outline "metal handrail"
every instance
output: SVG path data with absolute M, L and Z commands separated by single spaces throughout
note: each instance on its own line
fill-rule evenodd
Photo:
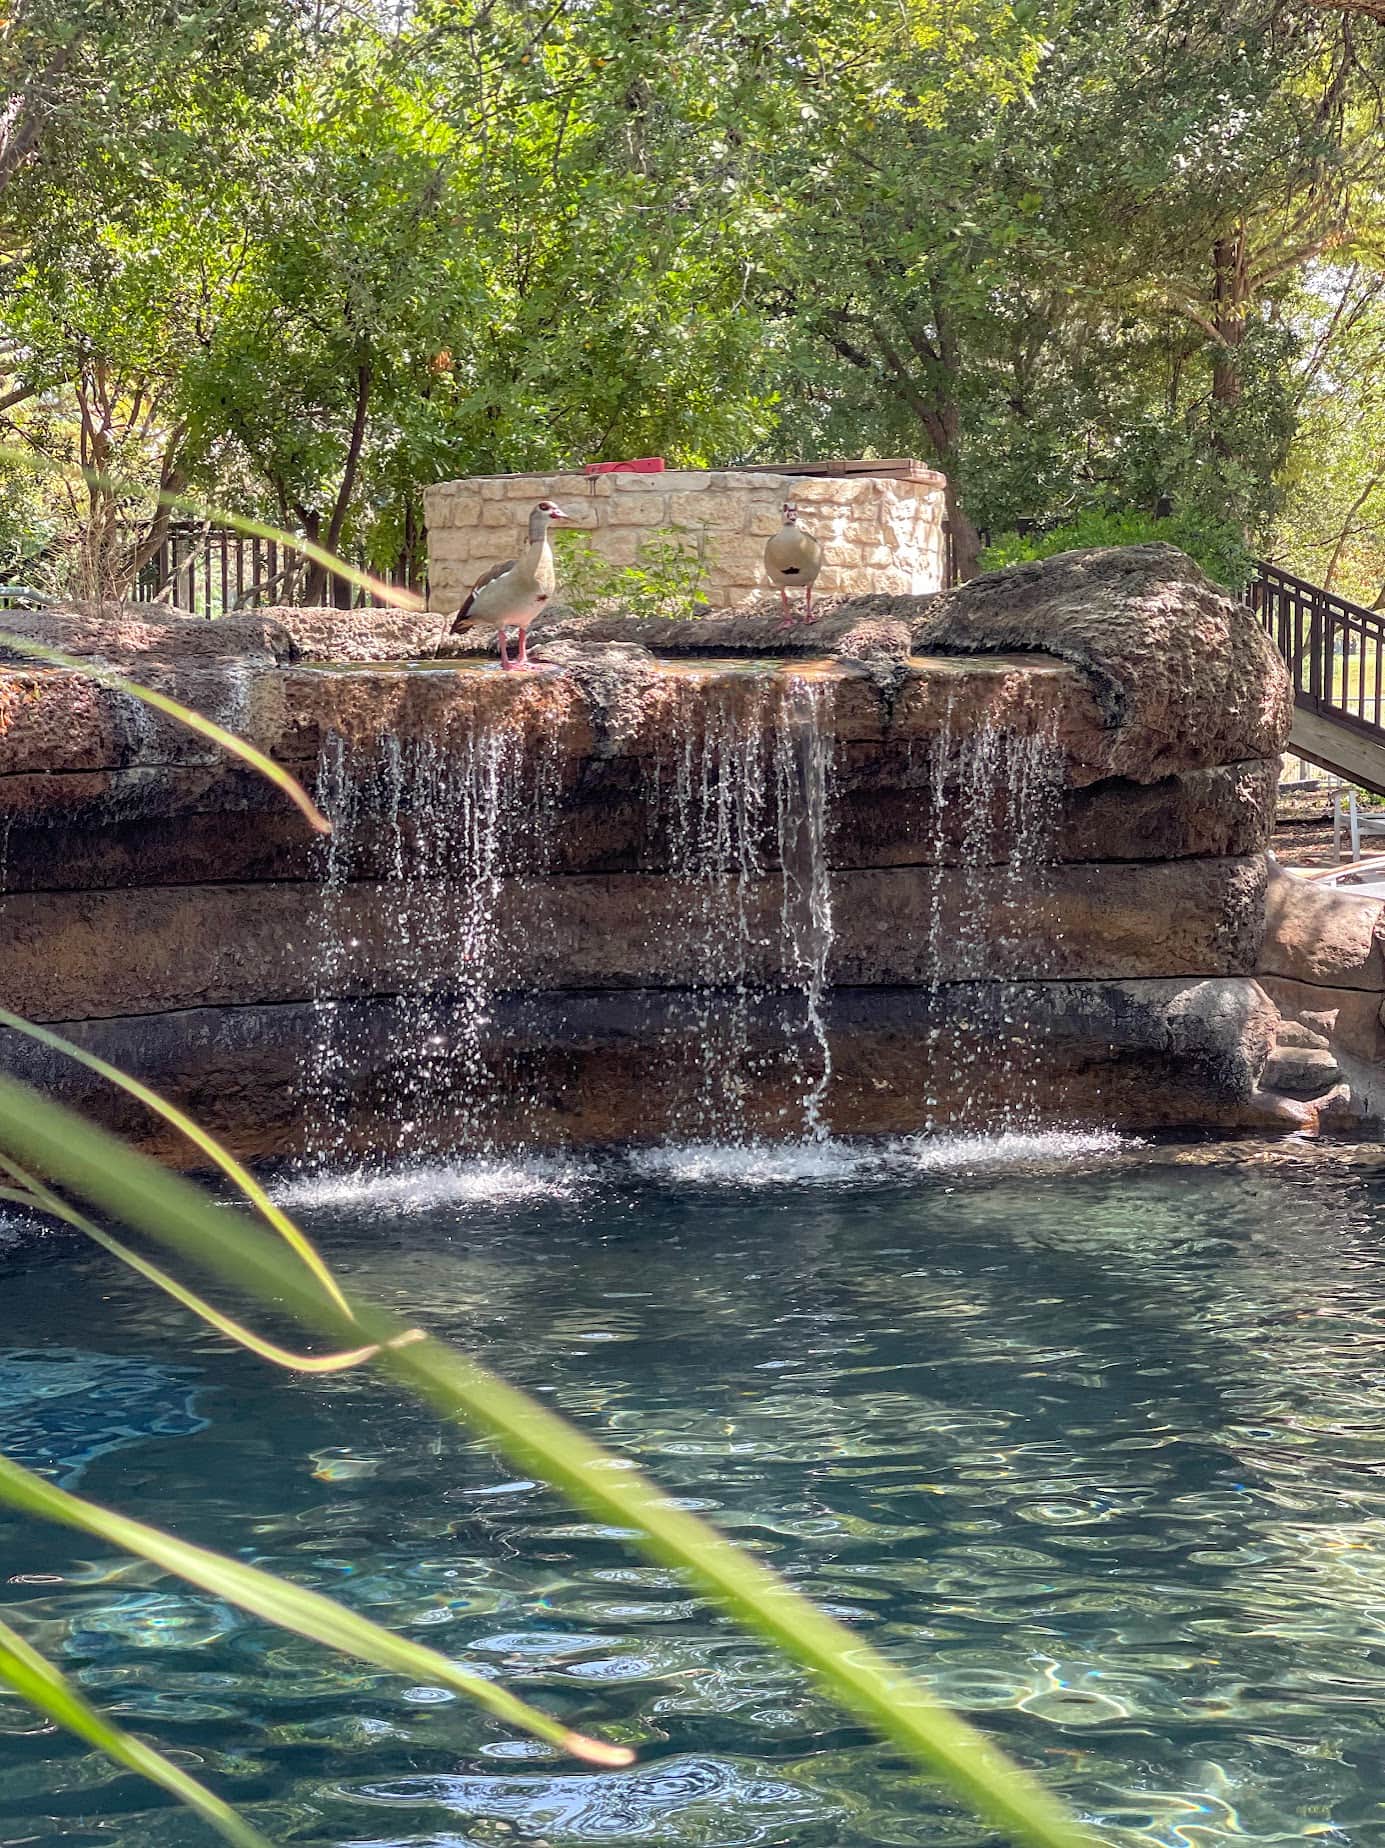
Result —
M 1266 562 L 1259 563 L 1245 595 L 1288 666 L 1293 682 L 1296 705 L 1385 741 L 1385 612 L 1352 602 Z

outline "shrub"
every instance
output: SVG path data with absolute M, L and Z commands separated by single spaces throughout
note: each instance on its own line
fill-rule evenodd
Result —
M 673 620 L 690 617 L 706 584 L 711 561 L 706 533 L 691 544 L 685 529 L 669 527 L 659 529 L 640 542 L 635 563 L 624 567 L 613 564 L 588 544 L 586 534 L 578 532 L 559 533 L 556 538 L 560 602 L 576 615 L 585 616 L 617 609 L 627 614 Z
M 1130 545 L 1161 541 L 1178 547 L 1190 555 L 1213 580 L 1238 593 L 1248 581 L 1255 558 L 1238 527 L 1185 511 L 1161 519 L 1137 510 L 1088 510 L 1066 523 L 1042 532 L 1002 534 L 984 549 L 981 568 L 991 570 L 1076 549 Z

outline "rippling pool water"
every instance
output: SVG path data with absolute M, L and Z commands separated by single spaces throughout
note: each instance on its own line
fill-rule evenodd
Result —
M 427 1321 L 585 1421 L 990 1729 L 1116 1840 L 1134 1843 L 1385 1841 L 1385 1260 L 1380 1231 L 1385 1169 L 1282 1152 L 1141 1152 L 1082 1138 L 763 1155 L 688 1149 L 630 1163 L 417 1170 L 379 1180 L 302 1183 L 286 1192 L 353 1284 Z M 459 1657 L 572 1720 L 639 1746 L 632 1772 L 582 1771 L 444 1695 L 335 1660 L 73 1536 L 4 1520 L 0 1564 L 8 1617 L 76 1674 L 89 1695 L 207 1777 L 279 1842 L 364 1845 L 801 1844 L 837 1848 L 989 1839 L 791 1670 L 628 1544 L 370 1378 L 290 1381 L 213 1340 L 99 1255 L 55 1239 L 13 1245 L 3 1257 L 0 1445 L 146 1518 L 300 1578 Z M 208 1839 L 196 1823 L 6 1701 L 0 1704 L 0 1841 L 192 1848 Z

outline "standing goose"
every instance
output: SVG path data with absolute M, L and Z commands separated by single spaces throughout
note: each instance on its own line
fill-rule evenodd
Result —
M 556 586 L 555 566 L 549 539 L 550 524 L 568 518 L 557 504 L 546 500 L 537 504 L 528 518 L 528 543 L 520 557 L 491 567 L 474 584 L 459 609 L 450 629 L 453 635 L 470 626 L 495 629 L 498 635 L 501 667 L 507 671 L 529 668 L 526 640 L 528 626 L 544 609 Z M 507 652 L 506 629 L 511 626 L 518 628 L 518 653 L 512 661 Z
M 772 582 L 779 587 L 785 620 L 782 627 L 792 627 L 793 619 L 788 594 L 790 588 L 801 587 L 805 593 L 803 622 L 812 622 L 812 589 L 822 567 L 822 551 L 817 539 L 797 524 L 798 507 L 790 501 L 783 504 L 783 526 L 765 545 L 764 562 Z

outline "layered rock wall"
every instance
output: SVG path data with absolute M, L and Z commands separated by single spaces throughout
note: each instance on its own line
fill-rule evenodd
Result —
M 507 1137 L 538 1143 L 682 1134 L 731 1120 L 736 1133 L 900 1132 L 1013 1115 L 1138 1127 L 1290 1125 L 1375 1112 L 1382 986 L 1380 909 L 1338 898 L 1335 950 L 1303 925 L 1303 887 L 1287 888 L 1266 854 L 1288 698 L 1280 665 L 1252 619 L 1167 547 L 1050 560 L 934 599 L 877 595 L 849 600 L 789 639 L 745 613 L 684 625 L 550 623 L 540 674 L 508 677 L 473 661 L 390 661 L 426 649 L 430 620 L 395 612 L 273 612 L 247 623 L 155 622 L 102 611 L 28 619 L 31 632 L 136 672 L 248 737 L 322 795 L 339 826 L 320 841 L 276 790 L 193 733 L 78 672 L 15 662 L 0 672 L 0 992 L 7 1007 L 56 1026 L 173 1095 L 248 1155 L 292 1154 L 318 1136 L 328 1092 L 334 1148 L 417 1148 Z M 167 1135 L 82 1072 L 9 1038 L 4 1060 L 174 1157 Z

